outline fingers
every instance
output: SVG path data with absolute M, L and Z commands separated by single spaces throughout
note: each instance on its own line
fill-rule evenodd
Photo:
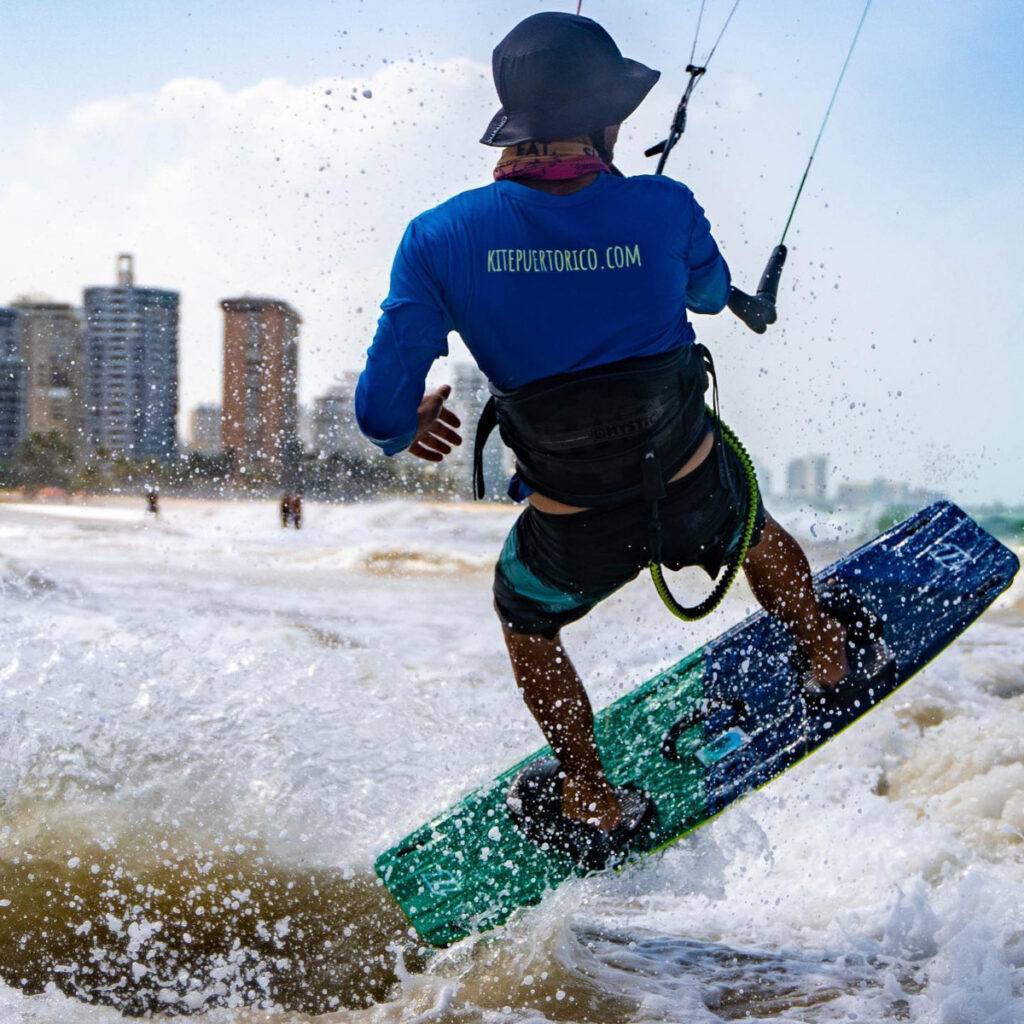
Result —
M 438 414 L 438 418 L 443 420 L 447 423 L 454 427 L 462 427 L 462 420 L 446 406 L 442 406 L 441 410 Z
M 443 385 L 433 391 L 425 393 L 420 405 L 420 411 L 428 411 L 431 417 L 435 417 L 439 415 L 443 407 L 444 402 L 450 397 L 451 389 L 450 385 Z
M 451 452 L 451 446 L 431 434 L 430 436 L 420 439 L 419 444 L 423 447 L 437 453 L 442 458 Z
M 415 457 L 428 461 L 436 463 L 442 461 L 443 455 L 428 448 L 419 442 L 415 442 L 409 447 L 408 452 Z
M 460 419 L 442 404 L 451 394 L 451 385 L 443 385 L 425 395 L 418 410 L 420 429 L 407 451 L 416 457 L 431 462 L 439 462 L 451 452 L 453 446 L 461 446 L 462 438 L 456 429 L 462 425 Z
M 450 454 L 453 445 L 461 445 L 461 439 L 459 435 L 452 431 L 435 423 L 428 433 L 416 439 L 417 443 L 443 455 Z
M 435 422 L 431 427 L 429 431 L 417 437 L 408 450 L 412 454 L 417 457 L 432 462 L 439 462 L 452 451 L 452 446 L 461 445 L 461 436 L 454 431 Z
M 439 421 L 435 421 L 430 430 L 430 434 L 447 442 L 452 445 L 456 446 L 461 445 L 462 441 L 461 435 L 456 431 L 445 425 Z
M 460 427 L 461 421 L 456 414 L 444 406 L 444 402 L 451 396 L 451 385 L 443 385 L 433 391 L 425 394 L 420 404 L 419 410 L 420 414 L 424 414 L 431 419 L 441 419 L 452 427 Z
M 444 406 L 444 402 L 452 390 L 447 385 L 425 394 L 418 408 L 417 413 L 421 427 L 430 424 L 439 419 L 452 426 L 457 427 L 461 425 L 459 418 L 452 412 Z
M 409 453 L 419 458 L 433 462 L 441 462 L 451 451 L 451 447 L 435 438 L 428 437 L 416 441 L 408 449 Z

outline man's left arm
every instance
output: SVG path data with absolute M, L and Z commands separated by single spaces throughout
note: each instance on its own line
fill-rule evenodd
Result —
M 711 233 L 710 225 L 702 209 L 696 200 L 692 200 L 694 217 L 690 235 L 688 253 L 689 273 L 686 298 L 687 308 L 695 313 L 714 314 L 722 311 L 728 302 L 730 291 L 730 271 Z

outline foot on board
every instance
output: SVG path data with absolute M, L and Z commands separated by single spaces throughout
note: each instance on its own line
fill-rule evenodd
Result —
M 520 772 L 510 787 L 506 799 L 506 805 L 512 819 L 523 834 L 537 845 L 545 844 L 566 854 L 587 871 L 598 871 L 617 866 L 625 860 L 634 841 L 648 833 L 655 822 L 655 807 L 649 796 L 637 787 L 629 784 L 615 790 L 623 811 L 623 822 L 609 833 L 565 816 L 561 812 L 563 776 L 560 763 L 555 757 L 536 759 Z
M 883 622 L 846 585 L 836 580 L 831 580 L 817 591 L 818 600 L 822 607 L 845 627 L 847 632 L 846 652 L 849 669 L 848 675 L 837 685 L 823 685 L 815 678 L 805 655 L 797 650 L 790 663 L 798 673 L 800 689 L 810 710 L 826 710 L 842 708 L 859 708 L 864 711 L 873 704 L 874 684 L 889 678 L 896 669 L 895 659 L 883 637 Z

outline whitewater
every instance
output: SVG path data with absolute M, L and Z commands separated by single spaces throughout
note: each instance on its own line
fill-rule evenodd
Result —
M 958 642 L 884 704 L 809 759 L 655 858 L 622 873 L 573 880 L 502 929 L 435 953 L 423 949 L 371 870 L 377 853 L 543 742 L 514 687 L 490 597 L 492 563 L 517 511 L 507 506 L 399 500 L 347 505 L 306 504 L 303 530 L 282 530 L 274 502 L 164 500 L 159 518 L 145 516 L 142 499 L 0 506 L 0 1023 L 92 1024 L 201 1011 L 211 1024 L 276 1021 L 427 1022 L 935 1022 L 939 1024 L 1019 1024 L 1024 1021 L 1024 590 L 1021 579 Z M 711 618 L 685 627 L 665 613 L 650 581 L 641 577 L 564 634 L 597 707 L 610 702 L 754 610 L 750 592 L 740 583 Z M 786 517 L 818 568 L 868 537 L 867 523 L 806 511 Z

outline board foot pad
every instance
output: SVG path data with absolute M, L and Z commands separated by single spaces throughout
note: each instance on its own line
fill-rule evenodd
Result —
M 617 866 L 627 859 L 632 842 L 650 832 L 656 813 L 653 802 L 643 790 L 629 784 L 615 790 L 622 806 L 623 822 L 610 833 L 564 816 L 561 811 L 563 772 L 558 759 L 550 757 L 536 760 L 526 767 L 515 779 L 509 789 L 506 804 L 510 817 L 523 834 L 534 843 L 566 853 L 581 867 L 588 871 L 598 871 Z

